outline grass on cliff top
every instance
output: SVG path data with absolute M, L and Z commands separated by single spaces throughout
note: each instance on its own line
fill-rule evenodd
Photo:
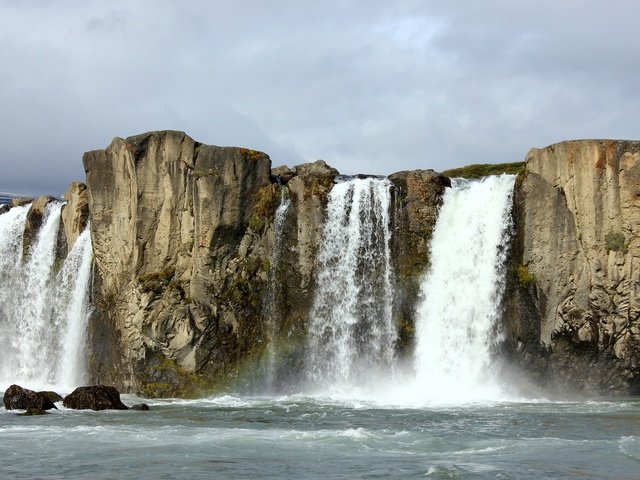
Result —
M 515 162 L 513 163 L 487 164 L 474 164 L 441 172 L 445 176 L 452 178 L 458 178 L 475 179 L 491 175 L 499 175 L 504 173 L 511 174 L 518 174 L 524 171 L 524 162 Z

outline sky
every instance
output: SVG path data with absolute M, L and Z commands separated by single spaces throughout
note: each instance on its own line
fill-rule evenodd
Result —
M 292 165 L 323 159 L 344 174 L 386 174 L 405 169 L 444 169 L 471 164 L 522 161 L 530 148 L 578 138 L 640 139 L 640 37 L 638 33 L 640 2 L 633 0 L 457 0 L 327 0 L 319 1 L 259 0 L 109 0 L 0 0 L 0 191 L 61 196 L 69 182 L 84 179 L 82 152 L 106 147 L 112 139 L 160 129 L 182 130 L 201 143 L 253 148 L 270 154 L 273 165 Z

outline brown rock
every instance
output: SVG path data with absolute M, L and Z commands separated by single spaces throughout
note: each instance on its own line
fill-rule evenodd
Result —
M 564 364 L 563 368 L 556 370 L 557 375 L 577 387 L 612 393 L 625 393 L 626 382 L 640 374 L 640 239 L 638 228 L 640 221 L 640 142 L 605 140 L 565 141 L 542 149 L 532 149 L 526 157 L 526 170 L 516 194 L 517 240 L 517 260 L 535 283 L 520 289 L 521 303 L 516 323 L 512 326 L 511 341 L 515 343 L 515 337 L 533 346 L 538 343 L 567 358 L 552 360 Z M 531 323 L 538 323 L 539 327 L 531 328 Z
M 4 405 L 7 410 L 18 409 L 22 409 L 26 410 L 31 409 L 40 410 L 57 409 L 53 402 L 46 396 L 40 393 L 27 389 L 13 383 L 5 392 L 3 401 Z
M 80 409 L 103 410 L 109 409 L 122 410 L 129 409 L 121 402 L 118 390 L 114 386 L 96 385 L 76 388 L 72 393 L 66 396 L 63 403 L 64 407 L 72 409 Z

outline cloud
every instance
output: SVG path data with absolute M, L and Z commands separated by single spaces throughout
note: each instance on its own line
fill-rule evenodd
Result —
M 66 1 L 0 2 L 0 60 L 6 68 L 0 69 L 0 136 L 1 188 L 60 194 L 71 179 L 82 179 L 81 152 L 106 146 L 112 138 L 165 128 L 184 130 L 201 143 L 240 145 L 267 151 L 275 164 L 292 164 L 323 158 L 343 172 L 390 173 L 399 169 L 432 168 L 439 170 L 472 162 L 500 162 L 522 160 L 528 148 L 570 138 L 600 137 L 625 138 L 636 137 L 635 118 L 640 102 L 635 92 L 640 70 L 634 20 L 640 12 L 640 3 L 622 0 L 609 5 L 599 1 L 533 2 L 525 3 L 502 0 L 456 2 L 434 1 L 340 1 L 312 2 L 240 0 L 174 2 L 166 0 L 96 2 Z

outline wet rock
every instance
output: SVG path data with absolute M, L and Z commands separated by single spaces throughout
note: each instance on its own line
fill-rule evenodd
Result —
M 9 204 L 11 208 L 19 206 L 22 206 L 31 203 L 36 199 L 32 198 L 29 198 L 17 197 L 11 199 L 10 204 Z
M 63 401 L 64 397 L 63 397 L 57 393 L 52 391 L 41 391 L 37 393 L 45 396 L 50 399 L 54 403 Z
M 151 410 L 150 409 L 149 406 L 145 403 L 139 403 L 141 404 L 136 404 L 131 407 L 132 410 L 147 411 Z
M 48 196 L 42 196 L 35 200 L 32 204 L 27 215 L 23 236 L 23 256 L 27 258 L 33 245 L 35 244 L 38 233 L 42 225 L 46 213 L 46 209 L 49 204 L 58 201 L 54 197 Z
M 87 223 L 89 215 L 88 198 L 88 191 L 85 184 L 78 182 L 72 182 L 68 187 L 64 195 L 66 202 L 62 210 L 62 223 L 67 244 L 71 248 L 77 238 L 83 231 Z
M 129 409 L 121 402 L 119 392 L 114 386 L 96 385 L 76 388 L 72 393 L 64 398 L 63 404 L 66 408 L 77 409 L 105 410 L 106 409 L 125 410 Z
M 45 410 L 38 408 L 33 407 L 29 407 L 24 413 L 18 415 L 25 416 L 31 416 L 49 414 L 49 412 Z
M 40 410 L 57 409 L 53 402 L 46 396 L 38 392 L 27 389 L 13 383 L 5 392 L 3 401 L 4 405 L 7 410 L 18 409 L 22 409 L 26 410 L 33 409 Z

